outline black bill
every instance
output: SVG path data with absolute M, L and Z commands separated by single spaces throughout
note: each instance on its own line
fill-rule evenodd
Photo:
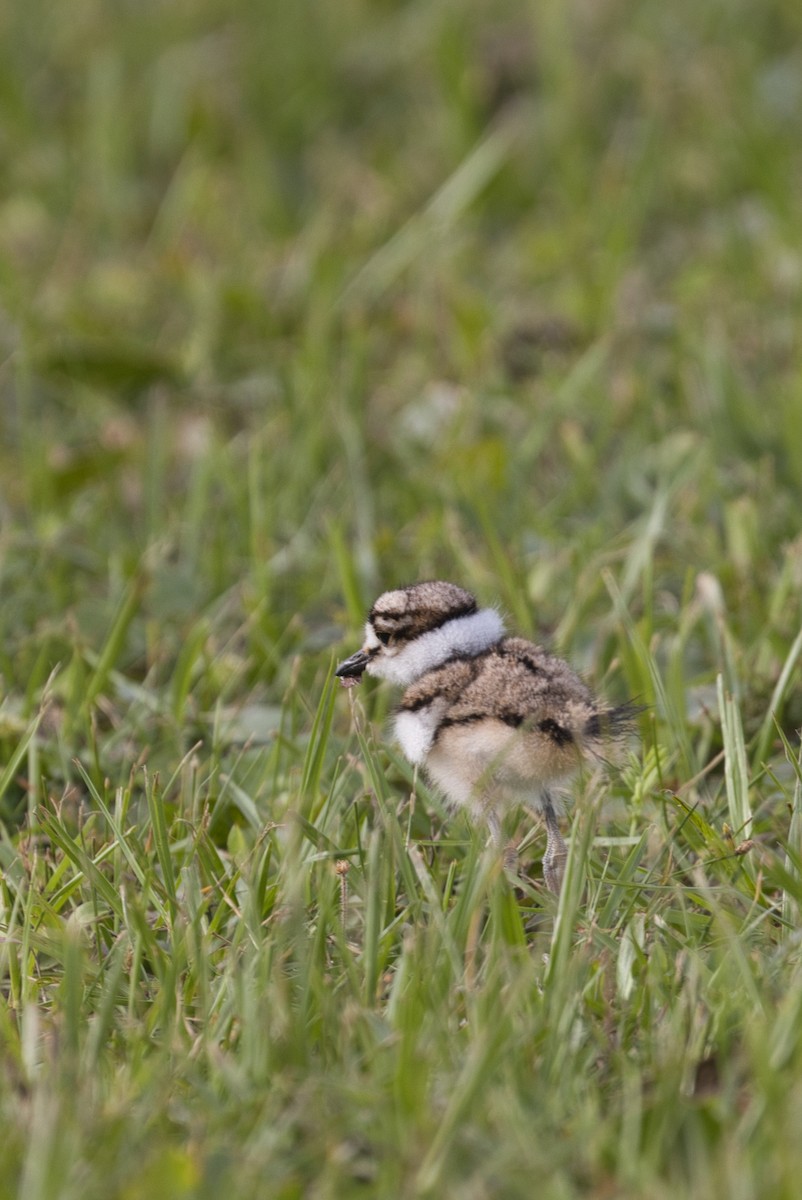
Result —
M 364 671 L 369 661 L 370 656 L 365 650 L 359 650 L 347 659 L 340 663 L 336 669 L 335 675 L 340 678 L 360 678 Z

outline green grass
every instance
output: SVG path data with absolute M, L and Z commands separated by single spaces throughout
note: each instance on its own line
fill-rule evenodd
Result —
M 802 491 L 800 9 L 792 0 L 570 2 L 503 0 L 114 5 L 30 1 L 0 14 L 0 1196 L 30 1200 L 247 1197 L 641 1198 L 795 1198 L 802 1166 L 802 757 L 802 542 L 798 524 Z M 629 757 L 612 772 L 577 781 L 568 878 L 558 909 L 540 884 L 544 831 L 515 822 L 531 884 L 513 891 L 483 839 L 415 778 L 384 735 L 389 689 L 339 690 L 331 666 L 357 643 L 365 609 L 384 587 L 429 577 L 452 578 L 505 610 L 511 627 L 554 644 L 611 699 L 648 704 Z

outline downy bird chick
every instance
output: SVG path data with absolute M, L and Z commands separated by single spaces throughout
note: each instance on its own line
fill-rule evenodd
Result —
M 485 819 L 495 844 L 503 846 L 501 817 L 507 807 L 520 803 L 544 819 L 548 838 L 543 864 L 545 884 L 557 895 L 561 889 L 567 855 L 550 786 L 570 778 L 584 757 L 599 758 L 606 742 L 629 732 L 635 710 L 631 705 L 611 707 L 598 700 L 566 662 L 525 639 L 505 636 L 504 623 L 495 608 L 479 609 L 475 597 L 455 584 L 433 580 L 383 593 L 369 612 L 363 647 L 337 667 L 336 673 L 346 687 L 358 682 L 364 672 L 406 687 L 395 717 L 395 734 L 408 761 L 421 767 L 454 807 L 465 807 L 475 819 Z

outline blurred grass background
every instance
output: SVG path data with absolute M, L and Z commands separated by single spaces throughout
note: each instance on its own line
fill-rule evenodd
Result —
M 792 0 L 676 1 L 374 0 L 117 4 L 32 0 L 0 11 L 0 883 L 4 1147 L 0 1196 L 40 1197 L 245 1195 L 529 1196 L 536 1175 L 546 1196 L 794 1196 L 800 1168 L 799 782 L 802 409 L 799 338 L 802 297 L 802 13 Z M 331 662 L 357 639 L 365 608 L 386 587 L 427 577 L 453 578 L 502 608 L 519 631 L 551 642 L 612 697 L 644 700 L 643 750 L 608 787 L 598 831 L 579 821 L 590 882 L 573 886 L 550 933 L 542 895 L 514 896 L 464 824 L 444 821 L 435 796 L 410 810 L 404 764 L 372 742 L 392 698 L 366 687 L 354 709 L 329 681 Z M 350 862 L 347 904 L 333 862 Z M 593 779 L 582 786 L 593 811 L 603 795 Z

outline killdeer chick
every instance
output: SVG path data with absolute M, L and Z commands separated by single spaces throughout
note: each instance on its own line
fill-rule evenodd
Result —
M 504 622 L 494 608 L 479 609 L 474 596 L 449 582 L 424 582 L 384 593 L 377 599 L 368 616 L 363 647 L 337 667 L 336 673 L 346 687 L 358 683 L 364 671 L 407 688 L 395 716 L 395 734 L 408 761 L 421 766 L 454 807 L 466 807 L 473 817 L 484 819 L 497 846 L 503 847 L 502 815 L 506 807 L 520 803 L 544 818 L 548 837 L 543 864 L 545 882 L 553 893 L 560 893 L 567 855 L 550 786 L 569 778 L 584 757 L 600 757 L 606 741 L 628 732 L 635 711 L 632 706 L 610 707 L 599 701 L 566 662 L 525 639 L 505 636 Z

